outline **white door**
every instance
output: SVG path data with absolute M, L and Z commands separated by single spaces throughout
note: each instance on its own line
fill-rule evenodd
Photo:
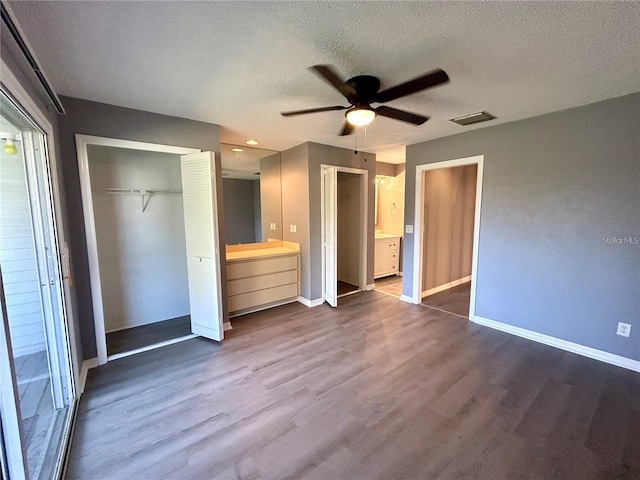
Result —
M 323 218 L 323 238 L 324 260 L 324 297 L 326 302 L 333 307 L 337 307 L 337 200 L 337 170 L 335 166 L 323 166 L 322 174 Z
M 187 253 L 191 322 L 191 328 L 193 333 L 218 341 L 223 340 L 223 320 L 217 211 L 217 203 L 215 181 L 215 156 L 211 151 L 181 156 L 182 179 Z

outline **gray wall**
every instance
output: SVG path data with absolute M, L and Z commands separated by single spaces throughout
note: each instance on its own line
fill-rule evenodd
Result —
M 301 243 L 301 296 L 311 301 L 322 298 L 322 294 L 321 183 L 322 178 L 321 169 L 322 164 L 364 169 L 368 171 L 369 188 L 368 197 L 367 266 L 367 284 L 373 284 L 374 240 L 374 216 L 375 154 L 360 152 L 354 154 L 352 150 L 308 142 L 281 153 L 283 240 Z M 296 225 L 297 232 L 290 232 L 290 225 Z
M 309 161 L 308 156 L 309 144 L 305 143 L 281 153 L 282 226 L 283 240 L 299 243 L 301 251 L 301 268 L 300 272 L 301 282 L 300 295 L 307 299 L 314 299 L 318 297 L 311 297 L 311 260 L 310 256 L 309 193 Z M 296 225 L 296 232 L 290 232 L 290 225 Z
M 227 244 L 253 243 L 256 242 L 256 204 L 254 196 L 256 180 L 252 180 L 225 178 L 223 179 L 224 217 L 225 239 Z
M 310 290 L 308 299 L 314 300 L 322 297 L 322 251 L 321 226 L 322 222 L 321 211 L 321 165 L 325 164 L 362 169 L 368 171 L 369 190 L 367 198 L 369 199 L 368 206 L 367 259 L 367 284 L 374 284 L 374 197 L 376 162 L 376 155 L 359 151 L 356 155 L 353 150 L 313 143 L 308 143 L 309 174 L 308 172 L 309 197 L 310 255 L 309 259 L 310 275 Z
M 218 222 L 220 226 L 220 244 L 224 245 L 223 207 L 220 156 L 219 126 L 212 124 L 120 107 L 68 97 L 61 97 L 67 111 L 67 115 L 59 117 L 59 142 L 66 195 L 69 223 L 72 227 L 69 237 L 69 242 L 73 258 L 72 270 L 77 294 L 77 302 L 83 355 L 85 359 L 96 356 L 95 335 L 87 254 L 75 138 L 75 134 L 83 134 L 159 144 L 187 147 L 216 152 L 216 160 L 218 203 L 222 208 L 219 214 Z M 226 298 L 226 270 L 222 269 L 223 298 Z M 225 319 L 228 315 L 227 304 L 223 302 Z M 222 263 L 226 262 L 224 249 L 221 249 Z
M 485 158 L 480 232 L 476 315 L 640 361 L 640 244 L 607 244 L 603 238 L 640 236 L 640 94 L 634 94 L 564 111 L 439 139 L 407 147 L 405 224 L 414 224 L 415 169 L 417 165 L 483 154 Z M 403 294 L 412 294 L 414 236 L 407 233 L 403 258 Z M 619 321 L 633 324 L 631 338 L 618 337 L 615 332 Z

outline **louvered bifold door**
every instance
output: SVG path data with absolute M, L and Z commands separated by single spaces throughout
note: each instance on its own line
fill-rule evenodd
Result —
M 193 333 L 218 341 L 223 340 L 223 318 L 222 307 L 217 205 L 215 182 L 215 158 L 213 152 L 204 152 L 181 156 L 183 195 L 190 305 L 191 327 Z
M 322 191 L 323 199 L 323 243 L 325 264 L 324 281 L 324 293 L 325 301 L 333 307 L 337 307 L 337 204 L 336 200 L 337 192 L 337 173 L 335 167 L 325 166 L 323 169 L 323 187 Z

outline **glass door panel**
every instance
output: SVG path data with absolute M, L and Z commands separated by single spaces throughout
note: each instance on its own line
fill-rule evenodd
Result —
M 9 359 L 13 366 L 20 428 L 20 439 L 4 433 L 4 442 L 20 443 L 26 459 L 28 479 L 51 478 L 59 464 L 60 452 L 68 422 L 69 408 L 73 400 L 67 335 L 55 224 L 44 135 L 3 95 L 1 99 L 0 128 L 2 142 L 0 152 L 0 265 L 10 348 Z

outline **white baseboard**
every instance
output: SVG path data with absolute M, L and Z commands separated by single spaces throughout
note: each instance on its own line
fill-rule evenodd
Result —
M 402 294 L 400 297 L 400 300 L 404 302 L 413 304 L 415 303 L 413 297 Z
M 460 285 L 471 281 L 471 275 L 464 277 L 453 281 L 427 290 L 422 292 L 422 298 L 441 292 Z
M 297 300 L 297 301 L 310 308 L 318 306 L 323 304 L 325 299 L 321 298 L 313 300 L 309 300 L 303 297 L 299 296 L 298 295 Z
M 476 315 L 473 320 L 475 323 L 521 337 L 580 355 L 634 371 L 640 372 L 640 361 L 635 360 L 571 342 L 554 337 L 507 324 L 481 317 Z
M 85 389 L 86 381 L 88 373 L 88 370 L 94 368 L 98 366 L 98 358 L 92 358 L 83 361 L 80 373 L 79 383 L 78 388 L 78 393 L 77 391 L 78 396 L 82 395 Z
M 223 331 L 233 330 L 231 329 L 233 329 L 232 325 L 230 321 L 228 321 L 223 323 Z
M 365 289 L 363 290 L 367 291 L 374 290 L 375 288 L 375 283 L 371 284 L 366 285 Z

